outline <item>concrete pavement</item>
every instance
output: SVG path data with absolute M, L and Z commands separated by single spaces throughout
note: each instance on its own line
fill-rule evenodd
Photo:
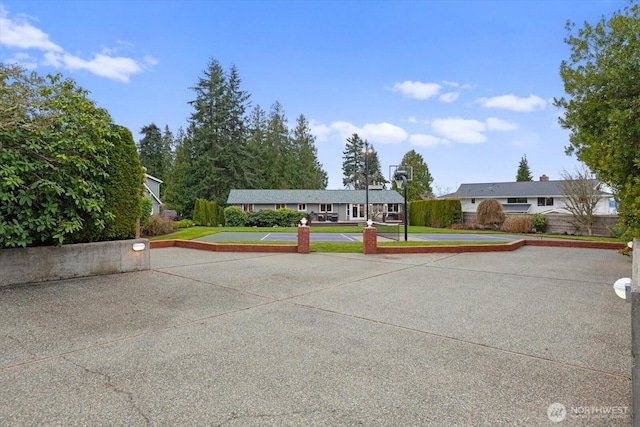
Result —
M 403 255 L 230 253 L 173 248 L 151 250 L 152 270 L 147 271 L 0 288 L 0 425 L 208 425 L 231 426 L 568 425 L 631 425 L 630 305 L 615 296 L 611 286 L 617 278 L 631 275 L 631 261 L 612 250 L 525 247 L 513 252 Z

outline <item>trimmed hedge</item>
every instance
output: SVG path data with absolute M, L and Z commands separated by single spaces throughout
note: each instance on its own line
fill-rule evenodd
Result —
M 247 219 L 247 213 L 237 206 L 229 206 L 224 209 L 224 213 L 225 223 L 226 226 L 235 227 L 240 227 L 244 226 Z
M 196 225 L 209 226 L 217 226 L 219 222 L 218 219 L 218 214 L 219 210 L 216 202 L 203 199 L 195 199 L 194 211 L 193 220 Z
M 439 228 L 446 228 L 450 227 L 454 224 L 458 224 L 462 222 L 462 208 L 460 199 L 430 199 L 426 200 L 413 201 L 409 203 L 409 225 L 434 227 Z

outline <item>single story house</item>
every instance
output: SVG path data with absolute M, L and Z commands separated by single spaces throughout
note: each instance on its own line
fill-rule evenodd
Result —
M 566 208 L 567 198 L 563 189 L 563 180 L 548 180 L 547 175 L 542 175 L 539 181 L 507 182 L 495 183 L 461 184 L 457 191 L 441 198 L 457 198 L 461 200 L 463 213 L 475 213 L 480 202 L 485 199 L 497 199 L 503 206 L 505 213 L 526 213 L 531 214 L 540 213 L 544 214 L 553 213 L 569 214 Z M 600 200 L 597 205 L 594 214 L 599 215 L 605 215 L 610 214 L 610 201 L 612 194 L 601 190 L 597 190 L 600 196 Z M 591 181 L 595 189 L 599 187 L 599 182 L 595 179 Z
M 145 173 L 144 192 L 144 196 L 149 196 L 152 200 L 152 215 L 159 214 L 160 212 L 160 206 L 162 203 L 160 197 L 160 185 L 164 182 L 157 178 Z
M 314 221 L 357 221 L 366 219 L 365 205 L 367 196 L 365 190 L 304 190 L 300 189 L 278 190 L 252 189 L 232 189 L 226 204 L 240 207 L 245 211 L 251 211 L 263 209 L 273 209 L 288 208 L 308 213 Z M 370 209 L 370 218 L 375 221 L 383 221 L 389 219 L 399 219 L 405 198 L 396 191 L 392 190 L 386 190 L 376 187 L 370 188 L 368 194 Z

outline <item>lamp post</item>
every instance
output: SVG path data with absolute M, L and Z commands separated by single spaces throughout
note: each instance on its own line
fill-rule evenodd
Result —
M 408 241 L 408 220 L 407 197 L 407 172 L 403 170 L 397 170 L 394 174 L 394 180 L 397 186 L 404 189 L 404 205 L 403 209 L 404 217 L 404 236 L 405 242 Z
M 365 140 L 365 145 L 362 150 L 364 154 L 365 160 L 365 220 L 369 222 L 369 173 L 368 158 L 370 153 L 372 153 L 373 149 L 369 147 L 368 141 Z

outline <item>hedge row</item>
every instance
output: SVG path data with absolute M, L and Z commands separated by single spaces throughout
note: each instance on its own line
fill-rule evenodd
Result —
M 431 199 L 410 202 L 409 213 L 409 225 L 434 227 L 441 228 L 446 228 L 458 223 L 462 223 L 462 208 L 460 199 Z
M 207 226 L 217 226 L 220 224 L 224 225 L 224 213 L 223 209 L 218 207 L 216 202 L 203 199 L 196 199 L 194 207 L 193 221 L 196 225 Z
M 299 223 L 302 218 L 306 216 L 304 212 L 300 212 L 292 209 L 286 208 L 276 210 L 270 209 L 263 209 L 247 213 L 237 206 L 231 206 L 224 209 L 224 213 L 226 225 L 239 227 L 243 226 L 260 227 L 287 227 L 294 226 Z

